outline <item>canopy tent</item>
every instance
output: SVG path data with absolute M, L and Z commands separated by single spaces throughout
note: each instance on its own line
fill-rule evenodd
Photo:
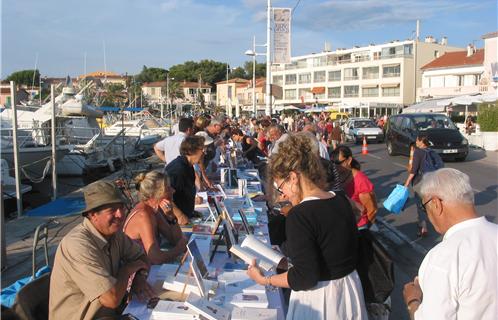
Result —
M 415 104 L 403 109 L 403 113 L 416 113 L 435 112 L 444 112 L 445 110 L 445 106 L 442 106 L 438 105 L 438 102 L 447 99 L 430 99 L 432 100 L 428 100 Z
M 307 109 L 303 112 L 308 113 L 316 113 L 327 112 L 327 110 L 323 107 L 312 107 L 314 108 Z
M 407 108 L 403 109 L 403 113 L 432 112 L 443 112 L 450 111 L 465 112 L 466 118 L 469 111 L 477 111 L 477 107 L 475 104 L 486 102 L 493 102 L 498 100 L 497 94 L 490 94 L 482 95 L 478 94 L 476 95 L 464 95 L 458 96 L 451 98 L 433 99 L 424 101 L 413 105 Z
M 279 112 L 283 111 L 292 110 L 301 112 L 302 110 L 299 108 L 292 105 L 286 106 L 278 105 L 280 106 L 275 107 L 275 111 L 279 111 Z

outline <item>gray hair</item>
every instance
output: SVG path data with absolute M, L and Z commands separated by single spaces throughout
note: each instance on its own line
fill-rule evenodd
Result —
M 435 196 L 444 201 L 470 204 L 474 204 L 474 193 L 468 175 L 458 170 L 451 168 L 444 168 L 436 171 L 425 174 L 424 175 L 417 189 L 419 194 L 426 197 L 431 196 Z
M 310 131 L 302 131 L 296 134 L 298 135 L 302 135 L 308 138 L 310 141 L 312 152 L 313 152 L 318 155 L 320 155 L 319 142 L 314 134 Z

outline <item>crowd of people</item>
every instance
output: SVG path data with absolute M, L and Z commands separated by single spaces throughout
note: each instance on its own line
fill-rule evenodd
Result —
M 271 242 L 278 245 L 289 261 L 288 268 L 276 274 L 265 274 L 254 261 L 247 269 L 248 276 L 261 285 L 290 289 L 287 319 L 368 319 L 368 302 L 363 295 L 362 281 L 358 273 L 359 238 L 375 224 L 378 209 L 374 186 L 343 139 L 339 124 L 321 115 L 306 117 L 283 116 L 274 120 L 269 117 L 232 119 L 215 117 L 206 114 L 195 117 L 179 119 L 175 134 L 157 143 L 153 150 L 164 164 L 164 169 L 140 174 L 134 180 L 140 200 L 127 215 L 125 211 L 125 199 L 110 182 L 96 182 L 87 186 L 84 193 L 86 205 L 83 222 L 63 238 L 57 251 L 50 286 L 50 319 L 94 319 L 121 312 L 129 299 L 129 293 L 146 300 L 155 295 L 146 279 L 150 265 L 172 262 L 185 252 L 187 240 L 180 229 L 196 217 L 195 204 L 200 202 L 197 192 L 212 189 L 214 174 L 232 152 L 238 153 L 259 171 L 265 183 L 266 202 L 282 214 L 271 217 L 269 225 Z M 441 169 L 418 175 L 424 153 L 418 151 L 405 185 L 413 185 L 418 200 L 420 233 L 427 233 L 427 218 L 444 237 L 442 242 L 429 252 L 420 269 L 419 277 L 405 286 L 404 297 L 411 317 L 417 319 L 491 319 L 496 317 L 497 303 L 496 284 L 498 228 L 477 215 L 468 176 L 454 169 Z M 416 148 L 423 149 L 428 146 L 423 137 L 419 137 Z M 160 250 L 163 242 L 168 243 L 168 250 Z

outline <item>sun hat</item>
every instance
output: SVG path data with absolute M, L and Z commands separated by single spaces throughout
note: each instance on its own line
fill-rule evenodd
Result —
M 213 143 L 214 140 L 207 134 L 208 133 L 204 131 L 200 131 L 195 134 L 197 136 L 201 136 L 205 138 L 204 145 L 206 146 L 212 143 Z
M 84 195 L 86 206 L 82 213 L 83 215 L 92 210 L 104 205 L 108 205 L 112 204 L 121 203 L 125 204 L 127 202 L 125 200 L 117 188 L 112 182 L 108 181 L 98 181 L 88 185 L 84 189 Z

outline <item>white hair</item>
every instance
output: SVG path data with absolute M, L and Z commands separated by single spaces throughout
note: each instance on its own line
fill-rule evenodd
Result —
M 425 174 L 424 175 L 417 189 L 418 189 L 421 196 L 426 197 L 435 196 L 446 202 L 454 202 L 459 203 L 474 204 L 474 193 L 470 183 L 469 176 L 461 171 L 451 168 L 444 168 L 436 171 Z

